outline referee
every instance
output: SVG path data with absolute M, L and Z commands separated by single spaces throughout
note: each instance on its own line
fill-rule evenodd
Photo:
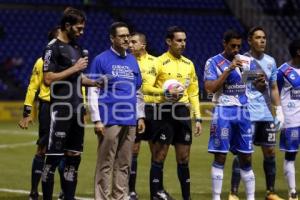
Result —
M 183 28 L 176 26 L 172 26 L 167 29 L 166 42 L 168 46 L 168 51 L 160 56 L 156 62 L 157 74 L 155 78 L 150 76 L 145 79 L 142 87 L 144 94 L 150 94 L 158 96 L 157 110 L 158 108 L 157 119 L 153 124 L 153 134 L 152 138 L 153 146 L 152 152 L 153 152 L 150 174 L 150 183 L 151 199 L 173 199 L 162 188 L 163 167 L 164 161 L 167 155 L 170 144 L 174 144 L 176 156 L 178 177 L 180 182 L 182 193 L 183 200 L 190 200 L 190 182 L 189 161 L 190 149 L 192 142 L 192 122 L 190 116 L 191 111 L 195 117 L 195 128 L 196 136 L 200 135 L 202 130 L 201 124 L 200 107 L 198 91 L 198 80 L 195 72 L 194 63 L 182 55 L 186 45 L 186 33 Z M 185 90 L 181 99 L 176 103 L 171 103 L 166 101 L 162 87 L 165 81 L 170 79 L 175 79 L 184 85 Z M 176 96 L 181 91 L 173 90 L 167 92 Z

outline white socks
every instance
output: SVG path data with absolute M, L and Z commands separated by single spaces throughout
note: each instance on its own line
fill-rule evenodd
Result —
M 247 171 L 242 169 L 240 170 L 241 178 L 243 181 L 245 186 L 246 194 L 247 198 L 245 199 L 250 200 L 255 200 L 255 177 L 252 169 Z
M 296 191 L 295 174 L 295 162 L 293 161 L 289 161 L 285 160 L 284 163 L 284 173 L 286 180 L 287 181 L 290 193 L 295 193 Z
M 223 168 L 219 168 L 212 166 L 211 170 L 212 186 L 212 200 L 221 200 L 220 196 L 221 194 L 222 189 L 223 175 Z

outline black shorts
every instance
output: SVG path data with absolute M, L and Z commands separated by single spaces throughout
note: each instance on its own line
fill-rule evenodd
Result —
M 140 134 L 137 132 L 136 134 L 135 143 L 138 143 L 143 140 L 146 141 L 147 141 L 151 140 L 152 132 L 152 126 L 154 118 L 156 111 L 156 104 L 146 104 L 145 107 L 145 132 L 141 134 Z
M 165 104 L 158 104 L 157 110 L 156 117 L 152 124 L 152 142 L 154 143 L 158 142 L 162 144 L 179 144 L 192 145 L 192 131 L 191 124 L 190 111 L 188 107 L 184 104 L 178 104 L 180 103 L 172 104 L 167 103 Z
M 79 113 L 70 111 L 64 107 L 60 107 L 56 106 L 51 111 L 51 120 L 50 129 L 49 142 L 46 155 L 63 155 L 65 151 L 79 152 L 83 152 L 84 134 L 84 125 L 83 110 Z
M 36 144 L 40 146 L 47 146 L 49 137 L 50 123 L 50 102 L 39 100 L 38 114 L 39 126 L 39 136 L 37 141 Z
M 259 121 L 255 122 L 252 122 L 253 136 L 253 144 L 257 145 L 258 146 L 275 146 L 276 144 L 276 134 L 277 130 L 276 129 L 273 121 Z

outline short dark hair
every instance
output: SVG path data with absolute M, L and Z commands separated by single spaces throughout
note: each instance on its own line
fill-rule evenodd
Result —
M 174 33 L 178 32 L 182 32 L 186 34 L 186 32 L 182 27 L 176 26 L 170 26 L 172 27 L 168 27 L 167 30 L 166 37 L 164 38 L 169 39 L 171 39 L 171 41 L 174 37 Z
M 115 22 L 111 24 L 109 31 L 110 35 L 115 37 L 116 36 L 116 32 L 117 28 L 124 27 L 125 27 L 129 29 L 129 26 L 124 22 Z
M 233 29 L 230 29 L 226 31 L 223 36 L 223 40 L 227 43 L 232 39 L 242 39 L 242 38 L 241 34 L 237 32 L 237 31 Z
M 48 32 L 48 40 L 49 42 L 53 39 L 57 37 L 59 29 L 60 29 L 60 26 L 57 26 L 53 28 Z
M 300 50 L 300 39 L 295 39 L 297 40 L 293 40 L 289 45 L 289 52 L 292 58 L 296 57 L 297 55 L 297 51 Z
M 146 35 L 140 32 L 135 32 L 131 33 L 131 36 L 137 36 L 141 39 L 143 43 L 147 44 L 147 42 Z
M 62 16 L 60 24 L 61 24 L 61 29 L 64 30 L 65 30 L 65 25 L 66 23 L 70 23 L 70 25 L 74 25 L 78 23 L 82 23 L 86 21 L 86 16 L 84 12 L 80 10 L 70 7 L 69 7 L 65 9 Z
M 248 34 L 248 39 L 251 39 L 255 32 L 258 31 L 263 31 L 266 36 L 266 33 L 263 27 L 261 26 L 255 26 L 251 28 L 250 27 Z

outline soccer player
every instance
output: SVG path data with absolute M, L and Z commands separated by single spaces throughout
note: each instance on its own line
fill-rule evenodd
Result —
M 43 171 L 45 156 L 46 148 L 48 141 L 50 126 L 50 92 L 49 87 L 46 86 L 43 81 L 43 61 L 40 57 L 36 62 L 33 68 L 24 103 L 24 107 L 23 116 L 19 123 L 20 128 L 27 129 L 29 125 L 32 121 L 31 113 L 36 93 L 39 91 L 39 96 L 38 94 L 39 102 L 38 112 L 39 128 L 39 136 L 37 142 L 37 150 L 32 163 L 31 186 L 31 190 L 29 196 L 30 200 L 38 200 L 38 186 L 42 171 Z M 56 37 L 59 31 L 59 27 L 56 27 L 50 31 L 48 35 L 48 40 L 49 42 Z M 61 179 L 62 178 L 62 174 L 60 170 Z
M 137 173 L 137 167 L 138 155 L 140 150 L 140 146 L 142 139 L 149 142 L 150 151 L 152 149 L 151 136 L 151 124 L 153 121 L 153 111 L 154 113 L 153 103 L 155 103 L 155 96 L 149 95 L 144 95 L 144 100 L 146 104 L 145 107 L 145 122 L 146 128 L 144 134 L 136 134 L 135 142 L 133 146 L 132 155 L 131 167 L 129 179 L 129 192 L 130 200 L 137 200 L 138 196 L 135 189 Z M 155 57 L 147 53 L 146 48 L 147 43 L 146 36 L 142 33 L 135 32 L 131 34 L 129 44 L 129 48 L 130 52 L 134 55 L 138 62 L 142 77 L 145 80 L 149 76 L 156 76 Z
M 81 91 L 81 86 L 96 86 L 97 83 L 85 77 L 81 72 L 88 66 L 88 58 L 83 56 L 83 52 L 79 45 L 76 43 L 76 39 L 82 35 L 85 25 L 86 17 L 82 11 L 69 7 L 64 11 L 60 25 L 61 30 L 58 34 L 57 38 L 51 41 L 45 49 L 43 70 L 44 74 L 44 81 L 46 85 L 50 86 L 50 110 L 51 116 L 49 142 L 47 148 L 46 155 L 47 155 L 42 177 L 43 200 L 51 200 L 53 191 L 54 181 L 54 173 L 63 155 L 65 157 L 63 189 L 64 189 L 64 199 L 70 200 L 74 200 L 77 181 L 78 168 L 80 163 L 83 146 L 84 129 L 83 124 L 83 109 L 84 109 Z
M 300 86 L 300 39 L 292 41 L 289 45 L 289 51 L 292 59 L 284 64 L 278 68 L 278 77 L 277 81 L 281 99 L 283 109 L 284 117 L 284 123 L 283 128 L 281 132 L 280 139 L 280 150 L 285 151 L 284 170 L 284 174 L 288 185 L 289 193 L 289 200 L 298 200 L 298 197 L 296 189 L 295 168 L 295 161 L 297 153 L 299 149 L 300 139 L 300 94 L 299 90 Z
M 136 127 L 139 132 L 144 132 L 145 127 L 144 122 L 144 111 L 143 113 L 144 104 L 143 99 L 136 95 L 142 83 L 142 79 L 137 61 L 133 55 L 127 53 L 129 45 L 129 39 L 130 35 L 128 25 L 122 22 L 115 22 L 110 27 L 110 39 L 112 44 L 111 48 L 101 53 L 93 60 L 90 71 L 91 76 L 96 79 L 107 78 L 105 89 L 101 90 L 93 88 L 89 88 L 88 97 L 91 113 L 91 118 L 95 125 L 95 133 L 98 137 L 98 141 L 97 160 L 95 178 L 95 200 L 120 200 L 127 199 L 128 195 L 128 183 L 131 159 L 132 155 L 132 147 L 135 139 Z
M 256 68 L 258 68 L 264 76 L 265 85 L 263 90 L 259 91 L 255 88 L 250 88 L 248 99 L 248 108 L 250 115 L 250 119 L 252 123 L 253 135 L 253 143 L 256 145 L 261 146 L 264 158 L 263 165 L 265 174 L 267 194 L 266 192 L 266 200 L 283 200 L 275 192 L 274 188 L 275 184 L 276 166 L 275 157 L 276 133 L 277 129 L 281 127 L 283 123 L 283 115 L 282 108 L 280 105 L 280 99 L 276 79 L 277 81 L 277 67 L 274 58 L 264 53 L 266 46 L 266 33 L 262 27 L 257 26 L 250 29 L 248 36 L 248 42 L 250 46 L 250 50 L 244 54 L 252 58 L 256 65 Z M 229 196 L 229 200 L 237 200 L 239 196 L 237 196 L 240 179 L 239 166 L 237 157 L 235 157 L 233 165 L 231 184 L 231 193 Z M 275 105 L 276 111 L 276 118 L 275 122 L 272 113 L 271 101 Z
M 156 63 L 157 73 L 156 77 L 150 76 L 143 80 L 143 94 L 150 94 L 158 96 L 157 112 L 157 120 L 154 121 L 151 128 L 153 136 L 152 135 L 153 148 L 152 160 L 150 172 L 150 185 L 151 199 L 156 200 L 164 200 L 173 199 L 162 188 L 163 167 L 168 151 L 169 147 L 172 143 L 175 148 L 177 167 L 177 173 L 181 187 L 182 197 L 185 200 L 191 199 L 190 192 L 190 179 L 189 162 L 190 150 L 192 142 L 192 121 L 190 117 L 190 111 L 195 117 L 195 136 L 201 135 L 201 122 L 200 107 L 198 91 L 198 81 L 193 62 L 182 55 L 186 46 L 186 33 L 183 28 L 176 26 L 168 27 L 165 41 L 168 47 L 168 51 L 158 57 Z M 184 87 L 184 91 L 176 87 L 166 91 L 162 88 L 165 82 L 170 79 L 174 79 L 180 82 Z M 171 96 L 180 97 L 176 102 L 168 102 L 164 95 L 166 93 Z
M 248 110 L 246 106 L 247 102 L 246 89 L 246 85 L 242 80 L 241 70 L 243 62 L 235 57 L 239 52 L 242 42 L 241 36 L 235 31 L 229 30 L 224 33 L 223 42 L 224 51 L 221 53 L 208 59 L 205 68 L 205 88 L 208 93 L 213 93 L 213 101 L 215 105 L 213 116 L 210 129 L 210 137 L 207 151 L 214 154 L 214 159 L 211 170 L 212 186 L 212 200 L 220 200 L 221 190 L 222 192 L 223 172 L 227 153 L 230 151 L 238 155 L 240 163 L 240 169 L 241 177 L 245 185 L 247 200 L 255 200 L 255 178 L 251 164 L 251 155 L 253 151 L 252 146 L 252 135 L 250 118 Z M 249 58 L 247 65 L 247 70 L 253 70 L 255 67 Z

